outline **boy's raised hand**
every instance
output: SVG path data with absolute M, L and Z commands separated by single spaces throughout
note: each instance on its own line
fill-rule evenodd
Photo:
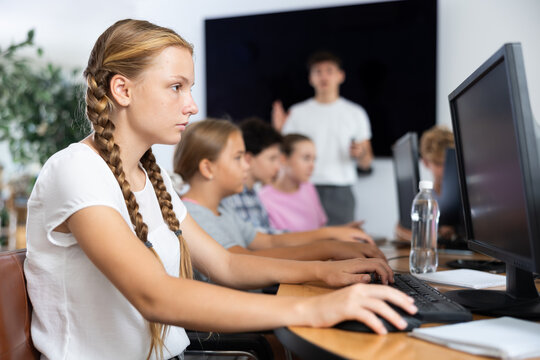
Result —
M 281 101 L 277 100 L 273 102 L 271 115 L 272 125 L 278 132 L 280 132 L 284 125 L 287 119 L 289 114 L 286 112 Z

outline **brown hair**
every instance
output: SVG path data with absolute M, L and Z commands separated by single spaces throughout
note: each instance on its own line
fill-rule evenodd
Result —
M 288 157 L 290 157 L 294 151 L 295 150 L 294 148 L 297 143 L 303 141 L 308 141 L 312 142 L 312 141 L 309 137 L 299 134 L 288 134 L 283 137 L 283 140 L 280 146 L 280 149 L 282 153 Z
M 144 222 L 135 197 L 126 178 L 120 158 L 120 149 L 113 137 L 115 126 L 108 116 L 115 106 L 110 93 L 110 81 L 114 75 L 119 74 L 131 79 L 137 78 L 158 54 L 167 47 L 174 46 L 186 49 L 193 55 L 193 47 L 172 30 L 155 25 L 145 21 L 126 19 L 117 22 L 107 29 L 96 41 L 84 73 L 87 82 L 86 103 L 86 114 L 94 130 L 94 140 L 99 151 L 118 181 L 123 194 L 136 235 L 142 242 L 147 244 L 156 257 L 160 258 L 147 241 L 148 227 Z M 180 224 L 173 209 L 170 195 L 166 190 L 160 170 L 150 149 L 149 148 L 140 160 L 148 175 L 158 199 L 163 218 L 168 225 L 169 229 L 177 234 L 181 250 L 180 276 L 186 278 L 194 278 L 188 246 L 180 232 Z M 164 338 L 168 330 L 168 326 L 150 322 L 151 345 L 148 355 L 148 359 L 153 351 L 163 359 Z
M 307 61 L 307 68 L 308 72 L 310 72 L 313 66 L 322 62 L 331 62 L 335 64 L 336 64 L 339 69 L 343 70 L 342 61 L 339 57 L 332 53 L 327 51 L 319 51 L 310 55 Z
M 444 162 L 446 149 L 455 147 L 453 132 L 445 126 L 439 125 L 431 128 L 423 133 L 420 142 L 420 151 L 422 158 L 428 161 Z
M 189 182 L 198 171 L 200 162 L 204 159 L 215 161 L 224 149 L 231 134 L 235 132 L 240 132 L 239 127 L 232 123 L 226 120 L 212 119 L 205 120 L 196 122 L 189 125 L 182 135 L 182 139 L 176 147 L 173 160 L 174 162 L 174 172 L 179 174 L 185 182 Z

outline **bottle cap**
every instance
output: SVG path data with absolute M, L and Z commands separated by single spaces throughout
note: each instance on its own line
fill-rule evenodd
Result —
M 428 180 L 421 180 L 419 183 L 419 189 L 422 190 L 429 190 L 433 189 L 433 182 Z

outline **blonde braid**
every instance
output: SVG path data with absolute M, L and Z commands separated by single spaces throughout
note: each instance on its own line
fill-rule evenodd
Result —
M 169 229 L 177 235 L 180 245 L 181 258 L 180 265 L 180 276 L 183 278 L 193 279 L 193 271 L 189 249 L 186 242 L 181 233 L 179 220 L 174 212 L 170 194 L 167 190 L 162 177 L 160 168 L 157 164 L 151 149 L 148 149 L 141 159 L 141 163 L 147 172 L 159 202 L 160 207 L 164 221 L 168 224 Z
M 126 204 L 131 221 L 135 228 L 135 232 L 138 238 L 146 244 L 161 263 L 161 260 L 149 241 L 147 240 L 148 228 L 140 213 L 138 204 L 125 175 L 120 157 L 120 150 L 119 145 L 115 144 L 113 134 L 115 127 L 109 118 L 109 114 L 112 104 L 103 88 L 92 74 L 87 74 L 88 88 L 86 96 L 87 108 L 87 116 L 92 123 L 95 131 L 94 140 L 102 157 L 105 161 L 115 176 L 120 187 Z M 151 338 L 151 345 L 147 359 L 149 358 L 153 350 L 160 352 L 160 357 L 163 358 L 163 353 L 164 339 L 169 327 L 159 323 L 149 322 L 149 327 Z M 101 83 L 109 76 L 103 70 L 100 75 Z
M 135 227 L 135 231 L 137 235 L 146 244 L 148 231 L 147 225 L 143 222 L 136 199 L 126 178 L 120 157 L 120 150 L 119 145 L 115 144 L 113 135 L 115 128 L 114 124 L 109 119 L 108 112 L 108 106 L 103 106 L 110 101 L 105 94 L 101 99 L 95 96 L 97 107 L 91 110 L 91 103 L 87 103 L 87 115 L 93 112 L 97 115 L 93 123 L 95 132 L 94 136 L 94 140 L 101 155 L 115 176 L 120 186 L 129 212 L 130 218 Z M 93 88 L 89 85 L 87 95 L 87 99 L 92 97 Z M 91 83 L 92 77 L 90 74 L 89 78 Z M 97 89 L 101 88 L 97 85 Z

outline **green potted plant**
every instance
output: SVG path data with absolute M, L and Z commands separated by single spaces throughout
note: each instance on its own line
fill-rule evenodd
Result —
M 68 74 L 59 67 L 50 63 L 44 63 L 40 58 L 44 52 L 34 44 L 34 31 L 30 30 L 25 41 L 11 45 L 5 49 L 0 48 L 0 141 L 7 141 L 13 162 L 21 168 L 9 182 L 10 197 L 5 203 L 9 205 L 10 213 L 16 214 L 16 247 L 25 247 L 24 227 L 26 218 L 26 202 L 34 184 L 39 168 L 52 154 L 81 139 L 89 130 L 84 114 L 81 92 L 83 87 L 73 79 L 80 72 L 75 70 Z M 36 50 L 36 55 L 33 59 L 20 55 L 20 50 L 24 48 Z
M 88 132 L 88 126 L 84 120 L 84 114 L 81 95 L 82 87 L 80 83 L 76 83 L 73 79 L 80 71 L 74 70 L 68 75 L 58 66 L 37 61 L 42 55 L 42 50 L 34 45 L 34 30 L 29 30 L 26 41 L 11 45 L 6 49 L 0 49 L 0 141 L 8 141 L 10 152 L 15 163 L 24 164 L 35 162 L 42 164 L 54 153 L 72 143 L 80 140 L 84 134 Z M 37 57 L 33 59 L 21 56 L 19 52 L 22 48 L 35 48 Z

